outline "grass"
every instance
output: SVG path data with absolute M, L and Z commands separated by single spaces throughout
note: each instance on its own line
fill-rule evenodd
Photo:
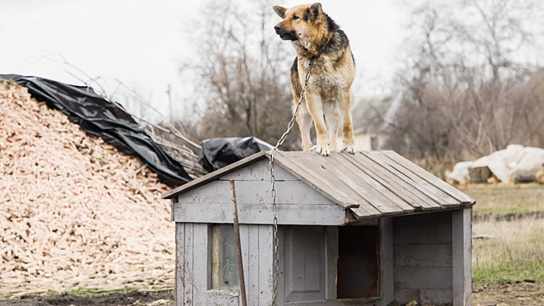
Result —
M 477 201 L 474 211 L 473 233 L 491 235 L 492 239 L 473 239 L 473 282 L 478 283 L 498 283 L 508 281 L 522 281 L 528 279 L 544 283 L 544 214 L 544 186 L 538 185 L 517 185 L 511 186 L 500 185 L 496 186 L 480 186 L 472 187 L 462 190 Z
M 520 216 L 533 214 L 540 215 L 544 215 L 544 186 L 537 184 L 526 184 L 524 185 L 478 185 L 474 187 L 467 188 L 462 190 L 477 201 L 477 205 L 474 208 L 474 216 L 476 219 L 490 217 L 499 218 L 513 216 Z
M 94 288 L 80 287 L 79 288 L 72 290 L 60 292 L 54 291 L 47 293 L 51 296 L 56 295 L 64 295 L 87 296 L 89 297 L 94 296 L 101 296 L 108 295 L 116 293 L 126 294 L 131 292 L 138 291 L 138 289 L 134 287 L 126 287 L 119 289 L 107 290 Z

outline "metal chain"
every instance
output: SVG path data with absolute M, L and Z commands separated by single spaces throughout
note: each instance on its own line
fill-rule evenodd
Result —
M 270 150 L 270 160 L 269 165 L 271 177 L 271 194 L 272 198 L 273 220 L 273 289 L 272 306 L 276 306 L 278 292 L 279 274 L 279 254 L 278 221 L 277 214 L 276 195 L 275 184 L 276 180 L 274 168 L 274 152 L 282 145 L 290 131 L 292 130 L 293 126 L 306 92 L 306 88 L 308 84 L 313 64 L 313 61 L 310 61 L 304 84 L 299 101 L 296 106 L 292 117 L 287 126 L 287 130 L 283 134 L 278 141 L 275 147 Z

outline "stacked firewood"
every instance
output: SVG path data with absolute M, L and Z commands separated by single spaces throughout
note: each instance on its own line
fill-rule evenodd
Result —
M 61 291 L 81 287 L 109 289 L 123 287 L 153 287 L 172 286 L 174 281 L 174 224 L 170 220 L 170 203 L 159 196 L 169 189 L 136 158 L 122 153 L 101 139 L 83 132 L 62 113 L 32 99 L 26 89 L 4 80 L 0 80 L 0 295 Z

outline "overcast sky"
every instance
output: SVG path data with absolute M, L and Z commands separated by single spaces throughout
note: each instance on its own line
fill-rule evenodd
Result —
M 95 0 L 91 1 L 55 0 L 0 0 L 0 74 L 11 73 L 44 77 L 73 84 L 82 84 L 78 79 L 88 79 L 82 73 L 62 62 L 67 62 L 91 77 L 121 81 L 134 89 L 164 114 L 168 112 L 168 96 L 166 92 L 169 84 L 172 88 L 175 112 L 183 112 L 183 81 L 178 72 L 181 62 L 192 56 L 191 43 L 186 36 L 188 20 L 198 17 L 199 8 L 206 1 L 166 0 L 145 1 L 141 0 Z M 398 51 L 401 47 L 403 35 L 401 13 L 391 0 L 370 1 L 352 0 L 322 0 L 323 8 L 348 34 L 358 66 L 359 88 L 353 88 L 360 95 L 373 95 L 383 93 L 383 88 L 392 78 L 398 63 Z M 277 1 L 276 4 L 288 7 L 307 1 Z M 269 24 L 272 32 L 274 24 Z

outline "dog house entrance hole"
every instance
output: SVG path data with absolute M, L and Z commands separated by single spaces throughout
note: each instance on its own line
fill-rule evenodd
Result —
M 353 299 L 378 297 L 378 278 L 379 272 L 378 245 L 378 230 L 377 226 L 345 226 L 339 228 L 338 235 L 338 253 L 337 278 L 337 299 Z

